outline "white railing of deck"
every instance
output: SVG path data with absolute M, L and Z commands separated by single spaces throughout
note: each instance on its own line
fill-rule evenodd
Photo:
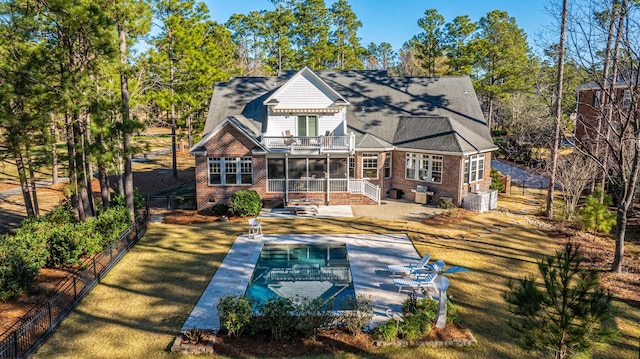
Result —
M 354 136 L 349 135 L 347 136 L 293 136 L 289 137 L 273 136 L 263 136 L 261 143 L 271 150 L 286 150 L 290 151 L 301 150 L 316 150 L 320 152 L 329 151 L 351 151 L 354 147 L 355 143 Z
M 380 205 L 380 187 L 364 179 L 328 179 L 329 192 L 349 192 L 353 194 L 361 194 L 375 201 Z M 327 181 L 323 179 L 307 178 L 309 179 L 288 179 L 288 193 L 303 192 L 326 192 Z M 287 185 L 285 179 L 267 179 L 267 188 L 268 192 L 279 192 L 284 193 Z

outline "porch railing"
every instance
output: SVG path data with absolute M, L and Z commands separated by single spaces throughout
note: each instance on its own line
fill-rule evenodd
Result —
M 349 192 L 353 194 L 361 194 L 375 201 L 380 205 L 380 187 L 364 179 L 349 179 Z
M 298 150 L 302 151 L 307 150 L 313 150 L 321 153 L 331 151 L 336 152 L 352 152 L 355 147 L 355 137 L 352 135 L 347 135 L 345 136 L 292 136 L 288 137 L 278 136 L 263 136 L 261 142 L 264 146 L 270 150 L 280 150 L 294 152 Z
M 329 188 L 329 192 L 348 192 L 354 194 L 361 194 L 375 201 L 380 204 L 380 187 L 364 179 L 321 179 L 309 178 L 307 179 L 267 179 L 267 188 L 268 192 L 280 192 L 284 193 L 286 188 L 288 193 L 315 192 L 326 192 L 328 183 Z

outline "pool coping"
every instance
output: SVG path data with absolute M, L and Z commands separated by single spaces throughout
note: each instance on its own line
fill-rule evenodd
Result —
M 265 235 L 258 238 L 249 238 L 245 235 L 238 236 L 182 327 L 183 332 L 194 327 L 201 329 L 216 331 L 221 328 L 216 306 L 222 296 L 242 296 L 245 292 L 264 243 L 295 244 L 342 243 L 346 244 L 355 293 L 370 296 L 372 300 L 373 312 L 372 326 L 389 319 L 386 314 L 389 308 L 392 312 L 401 313 L 401 304 L 407 297 L 407 292 L 399 293 L 393 282 L 392 278 L 386 268 L 388 264 L 402 264 L 419 260 L 420 256 L 409 238 L 404 234 L 288 234 L 284 235 Z

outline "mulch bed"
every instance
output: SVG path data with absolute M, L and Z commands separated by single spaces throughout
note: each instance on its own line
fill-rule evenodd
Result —
M 234 357 L 248 357 L 259 356 L 280 357 L 327 354 L 334 353 L 359 353 L 373 350 L 376 346 L 374 337 L 370 334 L 362 334 L 355 336 L 340 328 L 334 328 L 321 331 L 315 339 L 307 338 L 292 338 L 285 340 L 273 340 L 267 335 L 261 334 L 254 336 L 244 335 L 238 338 L 232 338 L 221 333 L 214 340 L 214 350 L 216 354 Z M 449 323 L 445 328 L 439 329 L 434 326 L 432 332 L 421 340 L 430 341 L 461 340 L 470 338 L 470 331 L 462 325 Z
M 215 336 L 214 345 L 214 351 L 216 354 L 234 357 L 260 356 L 279 357 L 297 356 L 315 354 L 324 354 L 340 352 L 356 353 L 370 350 L 374 348 L 374 341 L 372 336 L 368 334 L 362 334 L 356 337 L 342 330 L 337 329 L 322 331 L 315 339 L 292 338 L 285 340 L 274 340 L 267 335 L 245 336 L 234 338 L 224 335 Z
M 435 215 L 424 220 L 422 223 L 426 225 L 431 225 L 435 226 L 440 225 L 445 225 L 457 222 L 470 217 L 477 215 L 478 213 L 463 209 L 459 208 L 456 208 L 449 211 L 443 212 L 437 215 Z

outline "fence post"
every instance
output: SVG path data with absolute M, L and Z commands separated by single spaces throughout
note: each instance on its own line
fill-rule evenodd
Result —
M 171 209 L 170 206 L 170 197 L 171 196 L 167 195 L 167 210 Z
M 93 260 L 93 267 L 94 279 L 97 280 L 98 280 L 97 272 L 96 267 L 96 260 L 94 255 Z
M 522 186 L 523 190 L 523 193 L 522 193 L 524 197 L 525 193 L 526 181 L 527 180 L 523 181 L 523 188 Z
M 77 295 L 76 282 L 76 278 L 74 275 L 73 280 L 74 296 L 74 301 L 78 300 L 77 299 Z

